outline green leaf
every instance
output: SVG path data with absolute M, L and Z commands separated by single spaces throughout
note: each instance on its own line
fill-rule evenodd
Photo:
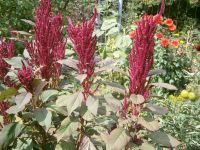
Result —
M 9 88 L 5 90 L 0 92 L 0 102 L 8 98 L 10 98 L 16 94 L 17 92 L 18 91 L 14 88 Z
M 114 27 L 110 29 L 106 34 L 106 36 L 111 35 L 117 33 L 118 33 L 119 30 L 118 27 Z
M 100 83 L 105 84 L 110 87 L 113 91 L 118 92 L 122 94 L 125 94 L 126 89 L 121 85 L 115 82 L 103 81 L 97 81 L 97 83 Z
M 132 41 L 129 37 L 130 36 L 124 35 L 119 35 L 117 38 L 116 43 L 116 47 L 120 49 L 125 49 L 129 47 L 131 45 Z
M 78 70 L 78 61 L 74 59 L 70 58 L 66 59 L 60 60 L 57 62 L 63 65 L 65 65 L 76 70 Z
M 146 141 L 144 142 L 139 146 L 140 150 L 156 150 L 156 148 L 151 144 Z
M 21 57 L 14 57 L 10 58 L 4 58 L 4 59 L 6 62 L 7 63 L 15 68 L 22 68 L 22 64 L 23 58 Z
M 173 85 L 166 83 L 152 83 L 148 85 L 153 86 L 155 86 L 168 89 L 169 90 L 177 90 L 177 88 Z
M 137 95 L 133 94 L 130 96 L 130 100 L 131 100 L 133 104 L 141 104 L 145 102 L 145 100 L 143 96 L 141 95 Z
M 49 89 L 51 90 L 46 90 L 42 92 L 41 97 L 42 101 L 45 102 L 49 101 L 52 97 L 54 97 L 58 95 L 58 91 L 57 90 Z
M 104 96 L 105 100 L 110 108 L 113 112 L 117 112 L 117 111 L 121 110 L 121 102 L 117 99 L 112 96 L 112 94 L 108 94 Z
M 168 113 L 168 109 L 164 107 L 161 107 L 153 104 L 147 103 L 149 104 L 146 104 L 145 108 L 146 108 L 154 113 L 159 115 L 163 115 L 167 113 Z
M 75 118 L 71 119 L 72 118 L 68 117 L 62 121 L 61 124 L 60 128 L 58 129 L 55 135 L 57 139 L 57 141 L 60 141 L 61 139 L 65 139 L 70 137 L 72 134 L 76 132 L 80 125 L 79 120 Z
M 32 97 L 32 94 L 30 93 L 24 92 L 20 94 L 15 97 L 15 99 L 16 105 L 13 106 L 9 108 L 6 112 L 9 114 L 16 114 L 24 109 L 25 107 L 30 101 Z
M 154 142 L 163 145 L 161 146 L 170 147 L 176 147 L 181 144 L 179 141 L 170 135 L 167 134 L 163 132 L 158 131 L 153 133 L 150 135 L 150 137 Z
M 30 36 L 31 34 L 25 31 L 13 31 L 11 32 L 17 33 L 22 35 L 26 35 Z
M 55 150 L 75 150 L 76 149 L 75 146 L 75 142 L 70 140 L 71 141 L 65 141 L 61 140 L 56 146 Z
M 158 122 L 158 121 L 155 120 L 151 118 L 139 118 L 138 120 L 138 124 L 140 124 L 148 130 L 151 131 L 155 131 L 159 130 L 160 126 Z
M 105 20 L 104 21 L 101 27 L 101 30 L 107 30 L 112 28 L 113 27 L 117 25 L 117 23 L 116 18 L 114 18 Z
M 38 122 L 41 126 L 45 127 L 46 131 L 47 130 L 50 128 L 52 119 L 52 115 L 51 111 L 46 110 L 48 109 L 42 108 L 37 108 L 34 112 L 34 116 Z
M 87 77 L 87 74 L 79 74 L 79 75 L 75 77 L 81 84 Z
M 96 116 L 97 114 L 98 109 L 99 105 L 99 99 L 95 98 L 97 97 L 90 96 L 87 100 L 86 102 L 86 106 L 87 106 L 89 111 L 94 115 Z
M 6 150 L 9 145 L 10 144 L 17 138 L 24 128 L 24 125 L 17 123 L 13 123 L 9 124 L 5 126 L 4 127 L 0 133 L 0 149 L 2 150 Z
M 106 150 L 121 150 L 126 146 L 130 139 L 130 136 L 129 136 L 127 131 L 123 128 L 117 128 L 113 130 L 110 134 L 111 135 L 108 135 L 104 136 L 103 140 L 105 141 L 106 145 Z
M 81 91 L 77 92 L 71 95 L 63 95 L 59 97 L 58 98 L 56 102 L 56 105 L 61 107 L 62 106 L 66 106 L 68 111 L 68 115 L 69 115 L 76 109 L 81 106 L 81 104 L 84 99 L 83 95 Z
M 15 144 L 14 142 L 14 147 L 12 147 L 12 150 L 33 150 L 33 142 L 31 138 L 26 138 L 22 139 L 24 138 L 20 139 L 18 138 L 16 142 Z
M 97 150 L 93 143 L 91 141 L 89 137 L 85 136 L 84 137 L 81 142 L 79 150 Z

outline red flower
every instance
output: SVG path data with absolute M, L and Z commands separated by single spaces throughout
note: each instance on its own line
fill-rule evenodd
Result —
M 134 31 L 130 32 L 129 37 L 132 39 L 134 39 L 136 35 L 136 33 L 137 32 Z
M 200 51 L 200 44 L 197 44 L 195 47 L 197 51 Z
M 60 75 L 61 71 L 61 65 L 57 63 L 57 61 L 64 58 L 65 52 L 65 43 L 66 43 L 63 38 L 62 29 L 62 25 L 63 19 L 61 14 L 54 15 L 51 11 L 51 1 L 49 0 L 41 0 L 39 4 L 39 6 L 36 11 L 36 19 L 35 34 L 33 42 L 27 43 L 26 42 L 26 47 L 31 57 L 31 63 L 36 65 L 40 70 L 40 76 L 48 81 L 50 80 L 50 78 L 57 81 Z
M 169 39 L 168 39 L 165 38 L 161 39 L 161 44 L 165 49 L 169 44 Z
M 157 32 L 156 37 L 159 39 L 163 38 L 163 34 L 162 33 L 158 33 Z
M 164 23 L 165 24 L 168 26 L 172 26 L 173 24 L 173 20 L 169 18 L 165 20 Z
M 176 27 L 173 23 L 173 25 L 168 27 L 169 30 L 171 31 L 175 31 L 176 29 Z
M 23 66 L 21 70 L 20 68 L 18 71 L 18 75 L 17 73 L 18 77 L 18 78 L 22 85 L 24 85 L 24 87 L 25 87 L 27 91 L 31 91 L 32 89 L 33 74 L 32 68 L 28 67 L 25 66 L 23 62 Z
M 69 25 L 67 29 L 68 35 L 70 39 L 73 44 L 74 49 L 78 57 L 78 63 L 79 73 L 82 74 L 87 74 L 87 75 L 86 79 L 82 82 L 82 85 L 84 89 L 84 92 L 86 95 L 84 95 L 86 101 L 86 96 L 90 91 L 89 90 L 91 86 L 91 82 L 89 80 L 93 74 L 94 73 L 95 59 L 94 61 L 95 56 L 96 46 L 97 41 L 96 36 L 93 36 L 97 11 L 95 6 L 93 15 L 88 21 L 84 21 L 83 23 L 76 25 L 74 25 L 70 17 L 68 17 L 68 19 Z
M 14 52 L 15 54 L 14 46 L 14 42 L 12 41 L 7 42 L 7 43 L 4 41 L 0 39 L 0 80 L 6 85 L 10 87 L 14 86 L 14 83 L 9 79 L 11 78 L 7 77 L 6 76 L 9 71 L 9 69 L 11 66 L 5 62 L 3 58 L 11 58 L 15 55 Z
M 129 55 L 129 68 L 130 80 L 130 84 L 129 88 L 130 94 L 139 94 L 145 96 L 146 100 L 148 97 L 148 90 L 145 85 L 146 81 L 146 78 L 153 64 L 153 53 L 155 44 L 154 41 L 154 37 L 156 29 L 156 22 L 153 21 L 153 16 L 148 16 L 144 15 L 138 23 L 138 26 L 136 30 L 136 34 L 135 41 L 133 44 L 131 53 Z
M 179 45 L 179 40 L 173 40 L 169 43 L 174 47 L 177 48 Z

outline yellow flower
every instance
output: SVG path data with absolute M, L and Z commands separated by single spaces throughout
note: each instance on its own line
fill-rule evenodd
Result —
M 183 44 L 186 43 L 182 40 L 180 40 L 180 44 Z

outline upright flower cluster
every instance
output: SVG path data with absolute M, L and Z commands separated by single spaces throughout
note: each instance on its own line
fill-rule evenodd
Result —
M 146 81 L 146 79 L 153 64 L 153 58 L 155 42 L 154 41 L 154 36 L 156 32 L 156 26 L 160 23 L 162 19 L 162 15 L 164 11 L 164 0 L 162 0 L 162 3 L 160 11 L 157 15 L 154 16 L 150 15 L 146 15 L 142 16 L 141 20 L 140 20 L 136 22 L 137 27 L 135 31 L 134 39 L 134 43 L 133 44 L 132 49 L 129 55 L 129 75 L 130 81 L 129 90 L 129 94 L 137 94 L 141 95 L 145 98 L 146 102 L 149 96 L 149 90 Z M 142 106 L 141 104 L 133 104 L 132 107 L 132 113 L 134 116 L 138 116 L 140 112 L 140 110 Z M 128 105 L 127 102 L 126 105 Z
M 0 41 L 0 80 L 6 85 L 10 87 L 12 87 L 14 85 L 9 78 L 10 77 L 6 77 L 7 72 L 8 73 L 10 66 L 10 65 L 5 62 L 3 58 L 12 58 L 15 54 L 14 46 L 14 42 L 12 41 L 10 41 L 6 43 L 5 41 L 1 40 Z
M 26 67 L 23 63 L 23 65 L 22 69 L 18 70 L 18 75 L 17 73 L 18 77 L 18 78 L 21 83 L 26 89 L 27 91 L 31 92 L 32 90 L 33 73 L 32 68 L 28 67 Z
M 131 94 L 140 94 L 147 98 L 149 94 L 148 90 L 145 85 L 146 81 L 146 78 L 152 66 L 153 62 L 153 57 L 154 45 L 155 45 L 154 41 L 154 37 L 156 29 L 156 24 L 153 19 L 153 16 L 150 16 L 144 15 L 141 19 L 137 24 L 138 26 L 136 30 L 136 34 L 134 43 L 132 49 L 132 50 L 129 56 L 129 67 L 130 81 L 130 85 L 129 89 Z
M 95 21 L 97 13 L 97 11 L 95 7 L 93 16 L 87 21 L 85 21 L 76 25 L 74 25 L 71 19 L 72 18 L 68 18 L 69 25 L 67 29 L 68 35 L 73 44 L 74 49 L 78 57 L 78 62 L 79 73 L 82 74 L 87 74 L 87 78 L 83 81 L 82 85 L 83 85 L 85 91 L 83 92 L 88 93 L 91 85 L 89 82 L 89 78 L 90 79 L 94 72 L 94 67 L 95 63 L 94 58 L 96 46 L 97 41 L 95 36 L 93 36 L 93 33 L 95 25 Z
M 62 24 L 63 20 L 61 14 L 54 15 L 51 11 L 51 1 L 49 0 L 41 0 L 39 6 L 36 11 L 36 19 L 35 34 L 33 42 L 28 43 L 27 42 L 26 47 L 31 57 L 31 63 L 35 64 L 36 66 L 40 68 L 40 76 L 48 81 L 51 79 L 49 78 L 57 79 L 59 78 L 61 71 L 61 65 L 57 63 L 57 61 L 64 58 L 65 52 L 65 45 L 66 43 L 63 38 L 62 31 Z

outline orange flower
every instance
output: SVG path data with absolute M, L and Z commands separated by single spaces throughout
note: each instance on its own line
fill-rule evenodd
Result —
M 170 43 L 173 47 L 178 48 L 179 44 L 179 40 L 172 40 Z
M 134 39 L 136 35 L 136 31 L 133 31 L 129 33 L 129 37 L 132 39 Z
M 157 32 L 156 37 L 159 39 L 163 38 L 163 34 L 162 33 L 158 33 Z
M 169 18 L 165 20 L 164 23 L 165 24 L 168 26 L 172 26 L 173 24 L 173 20 Z
M 153 16 L 153 20 L 157 23 L 155 24 L 161 24 L 163 21 L 163 17 L 161 15 L 157 14 L 158 15 Z
M 171 31 L 175 31 L 176 29 L 176 25 L 172 24 L 174 25 L 168 27 L 169 30 Z
M 161 39 L 161 44 L 165 49 L 169 44 L 169 39 L 168 39 L 165 38 Z

